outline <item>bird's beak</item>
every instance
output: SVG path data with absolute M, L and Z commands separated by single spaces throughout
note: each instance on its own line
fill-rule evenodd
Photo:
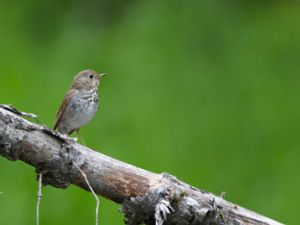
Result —
M 99 73 L 99 79 L 100 79 L 108 74 L 104 73 L 101 73 L 100 75 Z

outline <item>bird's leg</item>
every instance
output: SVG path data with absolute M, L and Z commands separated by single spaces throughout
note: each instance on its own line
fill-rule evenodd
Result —
M 86 145 L 85 141 L 81 138 L 79 131 L 80 127 L 79 129 L 76 129 L 76 131 L 79 141 L 84 145 Z

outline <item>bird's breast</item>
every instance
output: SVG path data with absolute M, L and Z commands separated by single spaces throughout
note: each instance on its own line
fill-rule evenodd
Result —
M 72 100 L 70 104 L 70 110 L 68 111 L 72 112 L 70 118 L 77 127 L 79 127 L 89 122 L 94 116 L 97 111 L 98 107 L 98 96 L 96 92 L 89 92 L 87 93 L 80 93 L 75 96 Z

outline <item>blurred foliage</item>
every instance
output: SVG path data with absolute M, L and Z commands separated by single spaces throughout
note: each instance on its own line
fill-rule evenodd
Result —
M 110 74 L 101 84 L 101 106 L 96 118 L 80 132 L 89 146 L 118 159 L 155 172 L 168 171 L 187 183 L 216 193 L 227 192 L 226 199 L 288 224 L 299 224 L 298 211 L 299 194 L 300 144 L 299 138 L 300 116 L 299 92 L 300 88 L 299 64 L 300 50 L 299 39 L 300 6 L 298 1 L 242 1 L 234 0 L 178 1 L 131 1 L 111 0 L 99 1 L 59 0 L 47 1 L 30 0 L 26 1 L 0 1 L 0 95 L 0 103 L 10 103 L 22 110 L 38 114 L 40 120 L 49 126 L 53 125 L 56 111 L 73 77 L 78 71 L 89 68 Z M 36 183 L 34 169 L 21 162 L 11 162 L 1 157 L 0 162 L 1 179 L 0 190 L 4 192 L 0 197 L 0 224 L 18 225 L 23 224 L 33 224 L 35 220 Z M 93 224 L 95 202 L 91 195 L 74 186 L 62 191 L 51 187 L 44 187 L 41 208 L 41 224 Z M 122 214 L 118 212 L 119 205 L 103 199 L 100 210 L 100 224 L 123 224 Z

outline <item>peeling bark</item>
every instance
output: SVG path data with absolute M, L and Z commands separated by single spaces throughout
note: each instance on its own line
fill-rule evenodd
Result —
M 122 205 L 122 211 L 125 215 L 126 224 L 132 225 L 145 224 L 150 225 L 154 224 L 177 225 L 238 224 L 269 224 L 276 225 L 280 223 L 229 202 L 220 197 L 193 187 L 178 180 L 174 177 L 166 173 L 158 174 L 147 171 L 125 163 L 102 154 L 79 144 L 44 126 L 26 120 L 19 116 L 26 116 L 35 117 L 31 114 L 23 113 L 12 107 L 0 104 L 0 154 L 10 160 L 21 160 L 36 168 L 36 173 L 43 173 L 43 185 L 51 185 L 58 188 L 67 188 L 71 183 L 88 191 L 90 190 L 82 176 L 78 166 L 85 173 L 93 190 L 98 194 Z

